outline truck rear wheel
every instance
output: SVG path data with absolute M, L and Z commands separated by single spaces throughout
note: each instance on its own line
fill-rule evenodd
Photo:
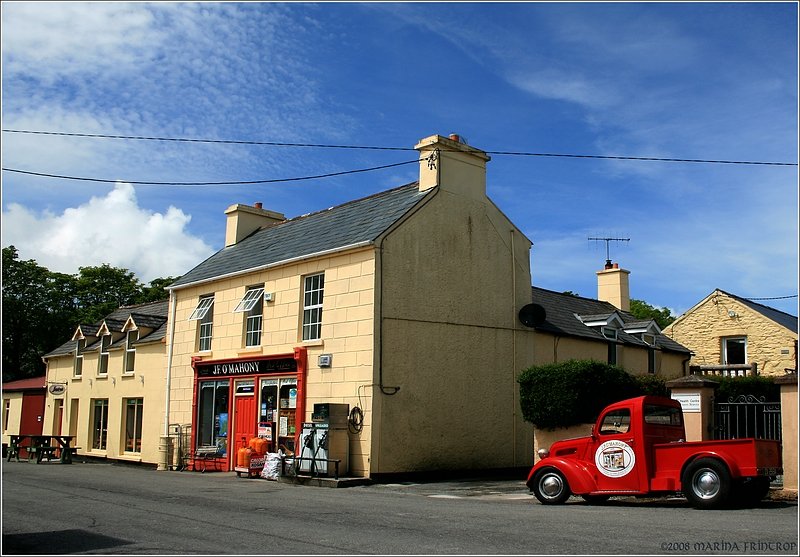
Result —
M 535 476 L 532 483 L 531 488 L 536 498 L 543 504 L 560 504 L 565 502 L 571 494 L 569 486 L 566 479 L 561 472 L 554 468 L 546 468 L 539 471 Z
M 728 501 L 731 490 L 731 481 L 730 474 L 726 466 L 720 461 L 714 458 L 700 458 L 688 465 L 682 479 L 682 492 L 693 505 L 698 508 L 717 508 L 725 505 Z

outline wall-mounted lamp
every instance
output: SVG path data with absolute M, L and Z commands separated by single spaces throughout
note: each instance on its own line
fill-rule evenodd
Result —
M 139 378 L 142 385 L 144 385 L 145 378 L 144 375 L 139 375 Z
M 733 318 L 737 317 L 737 313 L 733 310 L 729 310 L 728 313 L 729 317 Z
M 90 378 L 88 379 L 90 387 L 94 386 L 93 385 L 93 380 Z
M 114 377 L 111 378 L 112 385 L 116 386 L 116 378 Z

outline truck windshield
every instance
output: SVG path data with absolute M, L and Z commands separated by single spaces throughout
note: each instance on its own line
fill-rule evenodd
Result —
M 646 404 L 644 407 L 644 418 L 646 423 L 652 424 L 674 426 L 682 426 L 682 414 L 679 408 Z

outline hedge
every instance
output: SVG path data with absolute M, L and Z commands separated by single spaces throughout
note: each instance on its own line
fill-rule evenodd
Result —
M 752 395 L 759 398 L 763 397 L 766 402 L 778 402 L 780 399 L 780 386 L 774 383 L 772 379 L 768 377 L 756 376 L 749 376 L 745 377 L 713 377 L 713 380 L 720 383 L 715 392 L 715 398 L 717 402 L 727 402 L 742 395 Z
M 550 429 L 594 422 L 604 407 L 613 402 L 646 394 L 669 396 L 668 391 L 662 380 L 653 376 L 632 376 L 620 367 L 593 360 L 571 360 L 564 362 L 534 366 L 523 371 L 517 380 L 520 385 L 520 401 L 523 418 L 538 428 Z

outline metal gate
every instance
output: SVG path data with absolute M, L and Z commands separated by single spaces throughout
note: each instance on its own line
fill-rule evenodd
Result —
M 782 437 L 781 418 L 781 407 L 779 402 L 766 402 L 764 397 L 758 397 L 751 395 L 741 395 L 724 402 L 716 402 L 715 407 L 715 440 L 747 438 L 768 439 L 781 441 Z

